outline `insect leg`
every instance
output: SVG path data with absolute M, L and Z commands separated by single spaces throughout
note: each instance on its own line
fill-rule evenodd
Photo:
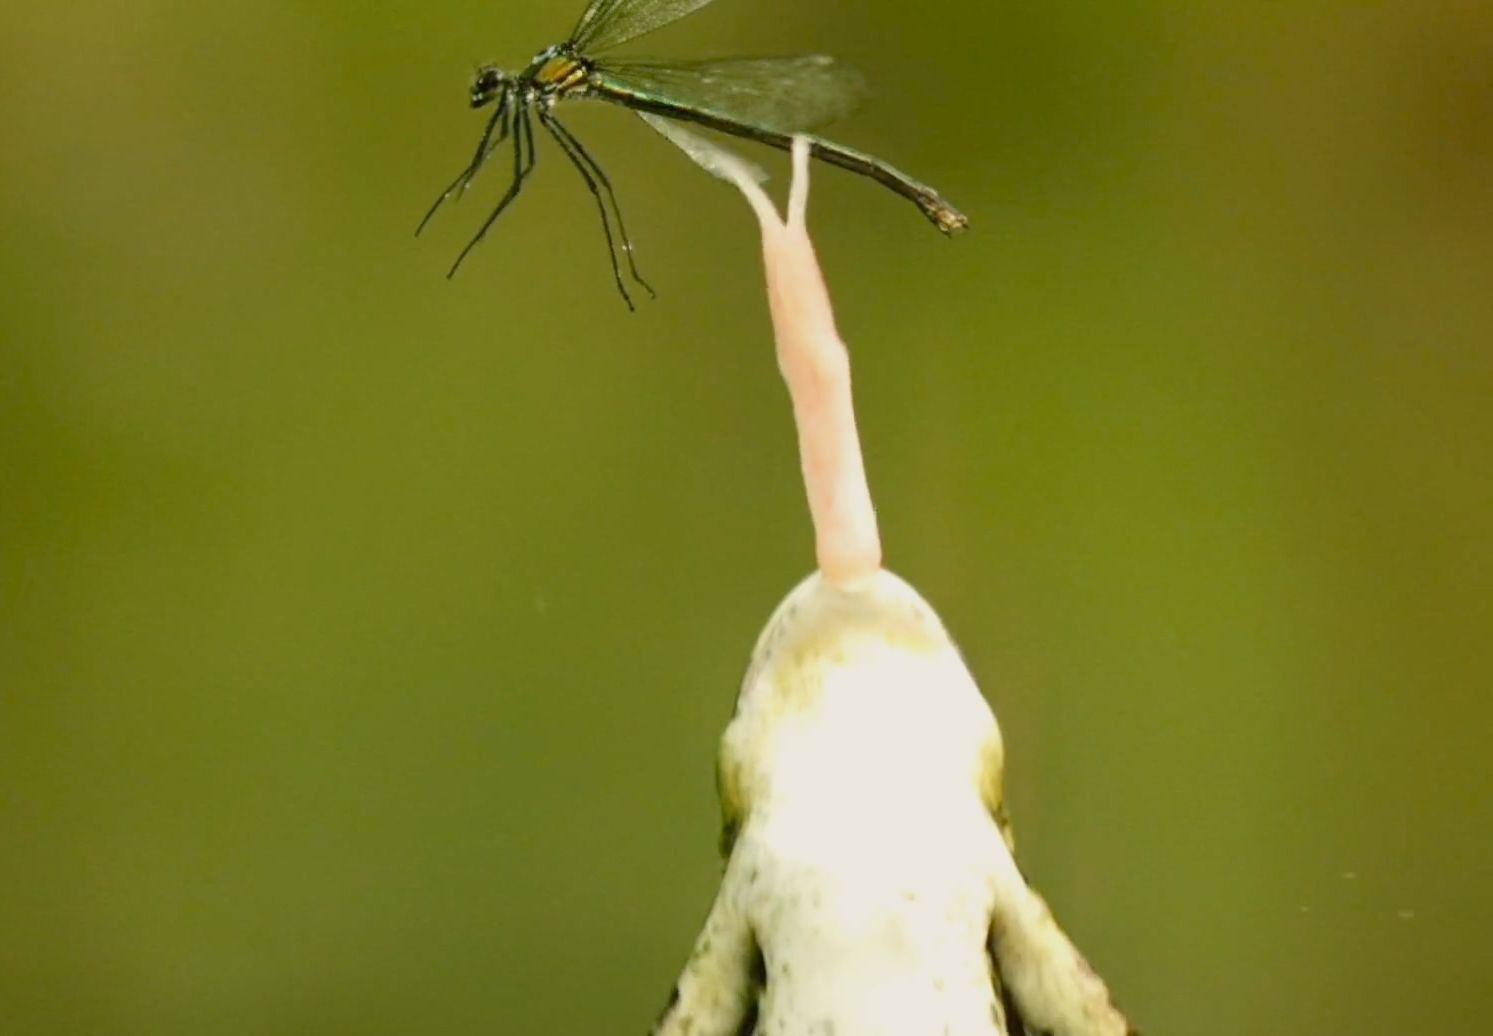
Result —
M 636 309 L 625 286 L 616 254 L 616 246 L 610 223 L 610 218 L 597 181 L 574 149 L 575 142 L 558 124 L 551 114 L 541 109 L 538 114 L 541 123 L 556 141 L 577 170 L 595 199 L 600 213 L 616 287 L 631 311 Z
M 534 167 L 537 156 L 527 109 L 518 106 L 514 111 L 513 140 L 514 168 L 513 180 L 507 191 L 477 233 L 462 251 L 448 273 L 448 278 L 452 277 L 470 252 L 483 238 L 502 213 L 520 192 L 524 181 Z
M 509 95 L 505 95 L 499 107 L 487 124 L 472 161 L 432 204 L 417 228 L 416 237 L 420 234 L 443 203 L 459 189 L 464 192 L 480 168 L 484 164 L 491 153 L 507 136 L 511 128 Z M 493 136 L 495 128 L 498 128 L 497 137 Z
M 632 278 L 646 289 L 651 297 L 656 297 L 656 293 L 640 274 L 635 262 L 633 245 L 626 229 L 622 213 L 609 179 L 601 167 L 572 133 L 551 116 L 552 130 L 564 136 L 580 157 L 590 168 L 606 192 L 617 221 L 619 233 Z

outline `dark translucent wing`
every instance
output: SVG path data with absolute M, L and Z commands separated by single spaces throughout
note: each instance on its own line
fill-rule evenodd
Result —
M 865 92 L 865 81 L 859 74 L 826 56 L 802 56 L 785 58 L 733 59 L 675 63 L 611 62 L 600 64 L 596 70 L 602 82 L 742 123 L 784 133 L 794 133 L 827 124 L 852 112 Z
M 592 0 L 571 35 L 570 44 L 585 53 L 595 53 L 638 37 L 685 16 L 713 0 Z

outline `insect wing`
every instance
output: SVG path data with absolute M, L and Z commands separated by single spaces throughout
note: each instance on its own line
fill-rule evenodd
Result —
M 636 38 L 681 18 L 706 5 L 713 0 L 592 0 L 580 19 L 568 42 L 583 53 L 595 53 Z
M 734 121 L 782 133 L 794 133 L 819 127 L 853 112 L 866 91 L 864 77 L 824 55 L 781 58 L 735 59 L 669 63 L 631 62 L 601 63 L 595 71 L 603 83 Z
M 728 183 L 736 182 L 734 172 L 739 171 L 757 183 L 765 183 L 770 177 L 761 167 L 714 142 L 687 129 L 679 122 L 645 112 L 638 112 L 639 117 L 657 132 L 679 148 L 694 162 L 712 175 Z

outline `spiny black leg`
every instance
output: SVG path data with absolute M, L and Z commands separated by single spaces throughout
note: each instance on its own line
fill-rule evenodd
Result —
M 511 116 L 515 109 L 512 92 L 505 92 L 502 96 L 497 110 L 487 124 L 462 185 L 464 190 L 490 155 L 509 133 L 512 126 Z M 500 126 L 498 136 L 493 137 L 494 128 Z
M 616 247 L 607 211 L 597 182 L 572 147 L 571 141 L 559 130 L 558 125 L 550 114 L 540 109 L 539 116 L 541 123 L 550 133 L 579 172 L 596 201 L 602 222 L 615 283 L 630 311 L 635 311 L 635 306 L 625 286 L 616 254 Z
M 507 137 L 510 128 L 508 100 L 506 96 L 488 123 L 472 161 L 432 204 L 417 228 L 416 237 L 420 234 L 442 204 L 459 188 L 464 191 L 492 151 Z M 502 124 L 496 139 L 491 135 L 501 119 Z
M 640 274 L 635 262 L 633 245 L 626 229 L 621 210 L 609 179 L 601 167 L 572 133 L 551 116 L 551 122 L 555 131 L 564 136 L 584 162 L 588 164 L 607 194 L 617 221 L 620 236 L 632 278 L 646 289 L 650 296 L 656 298 L 656 293 Z
M 532 169 L 537 153 L 529 109 L 523 111 L 522 128 L 526 138 L 526 145 L 529 158 L 529 167 Z
M 466 179 L 471 167 L 468 167 L 442 192 L 428 210 L 417 227 L 415 234 L 418 237 L 439 208 Z
M 514 115 L 515 125 L 513 132 L 514 176 L 509 188 L 481 228 L 462 251 L 448 273 L 448 278 L 452 277 L 470 252 L 482 239 L 506 208 L 520 192 L 524 181 L 535 165 L 536 157 L 531 126 L 529 126 L 527 109 L 517 108 Z

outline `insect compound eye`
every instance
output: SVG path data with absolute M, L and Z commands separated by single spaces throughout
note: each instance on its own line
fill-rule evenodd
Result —
M 504 75 L 499 71 L 489 67 L 484 67 L 477 72 L 471 88 L 470 95 L 471 107 L 476 108 L 481 107 L 493 101 L 503 89 L 504 83 Z

